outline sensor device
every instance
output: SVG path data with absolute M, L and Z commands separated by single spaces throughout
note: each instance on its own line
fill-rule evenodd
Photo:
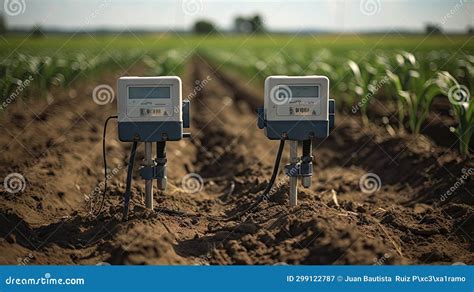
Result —
M 258 127 L 264 130 L 267 137 L 272 140 L 281 140 L 277 158 L 278 164 L 286 140 L 290 140 L 290 163 L 285 166 L 285 174 L 289 177 L 290 187 L 289 201 L 291 206 L 297 206 L 297 184 L 299 179 L 305 188 L 311 187 L 312 171 L 312 138 L 325 138 L 329 136 L 330 129 L 334 128 L 335 102 L 329 95 L 329 79 L 325 76 L 314 76 L 270 76 L 266 78 L 264 89 L 264 108 L 258 108 Z M 298 144 L 302 149 L 302 155 L 298 158 Z
M 190 137 L 190 133 L 184 133 L 182 128 L 189 128 L 190 119 L 189 114 L 189 101 L 182 101 L 182 83 L 180 78 L 176 76 L 161 76 L 157 77 L 120 77 L 117 82 L 118 104 L 118 130 L 119 140 L 123 142 L 133 142 L 127 178 L 127 184 L 124 199 L 124 219 L 128 219 L 128 211 L 131 194 L 131 188 L 133 165 L 138 142 L 145 142 L 145 164 L 140 169 L 140 177 L 145 180 L 145 204 L 147 208 L 153 209 L 153 187 L 152 183 L 156 178 L 158 190 L 165 191 L 167 183 L 167 169 L 166 146 L 167 141 L 177 141 L 185 137 Z M 156 141 L 156 158 L 153 158 L 153 152 L 152 145 Z
M 176 76 L 167 76 L 165 77 L 121 77 L 118 81 L 118 132 L 120 141 L 127 142 L 135 141 L 148 142 L 173 141 L 181 140 L 183 136 L 183 128 L 189 128 L 189 101 L 182 102 L 182 98 L 181 79 Z
M 329 98 L 329 79 L 324 76 L 271 76 L 266 78 L 265 82 L 264 97 L 264 107 L 258 110 L 259 116 L 258 125 L 260 129 L 265 129 L 265 133 L 268 138 L 274 140 L 278 140 L 284 137 L 288 140 L 294 140 L 301 141 L 316 138 L 324 138 L 329 135 L 329 131 L 334 125 L 334 100 Z

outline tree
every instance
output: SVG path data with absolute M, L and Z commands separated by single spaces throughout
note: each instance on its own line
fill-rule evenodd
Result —
M 44 37 L 45 35 L 41 27 L 42 26 L 36 25 L 32 28 L 32 36 L 36 38 Z
M 239 16 L 237 17 L 236 17 L 234 21 L 235 31 L 239 33 L 251 33 L 252 28 L 251 25 L 248 21 L 248 20 L 243 17 Z
M 7 31 L 7 27 L 5 19 L 3 16 L 3 15 L 0 14 L 0 35 L 3 34 L 5 34 Z
M 265 31 L 263 21 L 260 15 L 256 15 L 249 17 L 245 17 L 239 16 L 234 19 L 235 32 L 242 33 L 248 34 L 251 33 L 261 33 Z
M 212 22 L 204 20 L 200 20 L 195 23 L 193 28 L 193 32 L 199 34 L 204 34 L 215 33 L 217 30 L 215 26 Z
M 436 34 L 441 34 L 442 32 L 441 27 L 439 25 L 433 24 L 427 24 L 425 27 L 425 32 L 427 35 Z
M 253 30 L 253 32 L 257 33 L 261 33 L 264 32 L 263 22 L 261 17 L 258 15 L 256 15 L 252 17 L 250 21 L 251 21 L 252 26 Z

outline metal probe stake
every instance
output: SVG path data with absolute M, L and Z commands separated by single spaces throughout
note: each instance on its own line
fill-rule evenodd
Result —
M 290 179 L 290 194 L 289 199 L 290 203 L 290 207 L 293 207 L 297 205 L 297 201 L 298 197 L 297 188 L 298 177 L 296 176 L 291 176 Z M 298 141 L 290 141 L 290 163 L 297 163 L 299 158 L 298 157 L 297 153 L 298 145 Z

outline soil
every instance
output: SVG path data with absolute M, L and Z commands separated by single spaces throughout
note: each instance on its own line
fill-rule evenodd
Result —
M 262 103 L 261 88 L 253 88 L 237 76 L 209 64 L 197 55 L 187 67 L 183 78 L 184 96 L 191 100 L 192 138 L 167 143 L 168 167 L 168 189 L 164 192 L 155 192 L 155 210 L 146 210 L 143 202 L 144 184 L 135 170 L 129 221 L 122 222 L 122 203 L 130 144 L 118 142 L 115 121 L 110 122 L 107 138 L 108 167 L 117 171 L 110 181 L 104 211 L 97 217 L 91 215 L 91 208 L 96 207 L 102 195 L 95 190 L 103 180 L 102 139 L 103 124 L 107 116 L 115 114 L 117 104 L 98 105 L 90 98 L 94 86 L 91 82 L 77 81 L 68 89 L 55 89 L 49 101 L 42 99 L 19 100 L 10 105 L 0 121 L 4 133 L 0 138 L 0 176 L 4 178 L 13 172 L 22 174 L 27 182 L 24 190 L 12 195 L 1 185 L 0 208 L 0 264 L 190 264 L 194 265 L 263 264 L 474 264 L 473 157 L 461 158 L 452 143 L 439 143 L 444 139 L 427 125 L 423 135 L 416 136 L 399 132 L 387 123 L 363 126 L 358 116 L 338 112 L 336 126 L 328 139 L 315 141 L 313 183 L 309 189 L 299 188 L 299 206 L 290 208 L 288 202 L 288 181 L 281 169 L 272 196 L 244 216 L 225 221 L 250 206 L 264 189 L 271 175 L 278 142 L 268 140 L 256 126 L 255 107 Z M 375 173 L 381 180 L 380 188 L 370 193 L 362 192 L 359 181 L 366 173 Z M 203 185 L 194 192 L 183 186 L 183 177 L 193 172 L 203 178 Z M 104 73 L 99 82 L 114 86 L 117 75 L 145 75 L 140 67 L 118 74 Z M 135 166 L 141 164 L 144 146 L 140 144 Z M 286 149 L 282 165 L 288 161 Z

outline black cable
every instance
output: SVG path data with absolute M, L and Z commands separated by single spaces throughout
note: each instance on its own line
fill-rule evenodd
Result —
M 303 141 L 302 150 L 302 155 L 303 157 L 307 157 L 311 156 L 311 140 L 305 140 Z
M 107 169 L 106 148 L 106 132 L 108 123 L 110 119 L 116 119 L 119 117 L 117 116 L 109 116 L 106 120 L 104 126 L 102 145 L 103 147 L 102 151 L 104 168 L 104 186 L 102 196 L 102 200 L 100 204 L 100 206 L 97 212 L 98 213 L 92 214 L 96 217 L 100 215 L 104 206 L 108 188 L 107 185 L 108 178 L 107 175 Z
M 310 140 L 305 140 L 303 141 L 302 150 L 302 154 L 301 159 L 303 164 L 307 164 L 312 163 L 312 159 L 313 159 L 311 151 L 311 147 L 312 141 Z
M 166 141 L 156 142 L 157 159 L 156 157 L 157 164 L 163 167 L 166 167 Z M 160 181 L 157 178 L 157 189 L 159 190 L 163 188 L 163 187 L 164 186 L 160 185 Z
M 124 221 L 128 220 L 128 215 L 129 205 L 131 197 L 131 188 L 133 169 L 134 161 L 138 142 L 134 141 L 132 145 L 132 148 L 129 160 L 128 170 L 127 174 L 126 189 L 124 197 L 124 202 L 123 219 Z
M 166 150 L 165 145 L 166 147 L 166 141 L 161 141 L 163 142 L 157 142 L 157 158 L 165 158 L 166 156 Z
M 234 220 L 239 218 L 247 212 L 255 210 L 256 207 L 267 198 L 275 182 L 276 178 L 278 174 L 280 164 L 285 143 L 285 139 L 281 139 L 277 155 L 276 157 L 272 175 L 271 178 L 264 191 L 261 195 L 257 197 L 256 201 L 249 207 L 233 216 L 230 217 L 225 220 L 228 221 Z

